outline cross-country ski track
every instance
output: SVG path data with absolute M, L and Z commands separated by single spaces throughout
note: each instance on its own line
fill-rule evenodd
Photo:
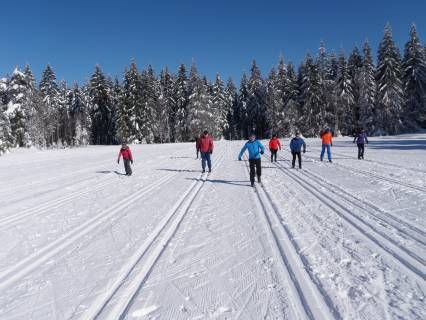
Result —
M 291 155 L 288 151 L 288 139 L 283 139 L 283 151 L 279 152 L 277 162 L 271 163 L 268 149 L 262 159 L 262 183 L 250 188 L 247 160 L 237 162 L 237 155 L 244 142 L 215 141 L 212 173 L 201 174 L 199 160 L 195 160 L 195 144 L 131 145 L 135 159 L 134 174 L 130 177 L 122 176 L 123 168 L 115 163 L 118 151 L 116 146 L 43 151 L 19 150 L 0 158 L 0 319 L 183 319 L 426 319 L 426 134 L 380 138 L 372 138 L 366 149 L 366 161 L 356 160 L 356 147 L 350 138 L 335 138 L 332 163 L 319 161 L 320 145 L 318 139 L 307 139 L 307 153 L 303 155 L 303 170 L 291 169 Z

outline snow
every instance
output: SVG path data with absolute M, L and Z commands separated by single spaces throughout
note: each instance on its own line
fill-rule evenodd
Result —
M 211 176 L 201 175 L 194 144 L 131 145 L 135 160 L 133 177 L 124 177 L 122 167 L 114 162 L 118 152 L 117 146 L 93 146 L 82 148 L 43 151 L 19 149 L 0 157 L 0 316 L 2 320 L 23 319 L 298 319 L 425 319 L 426 313 L 426 133 L 397 136 L 374 137 L 366 147 L 365 160 L 356 159 L 356 146 L 350 138 L 340 137 L 333 140 L 333 164 L 319 161 L 320 139 L 306 139 L 307 147 L 302 170 L 290 168 L 289 139 L 282 139 L 284 148 L 277 163 L 270 163 L 268 150 L 263 159 L 263 185 L 249 186 L 246 162 L 236 160 L 243 141 L 217 141 L 213 157 L 214 167 Z

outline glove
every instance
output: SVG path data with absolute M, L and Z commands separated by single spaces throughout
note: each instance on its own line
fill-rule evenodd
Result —
M 352 142 L 355 143 L 355 141 Z
M 133 165 L 133 160 L 131 160 L 131 164 Z
M 331 144 L 331 148 L 333 146 L 332 142 Z
M 264 151 L 261 151 L 260 154 L 263 155 L 264 153 Z
M 240 158 L 238 158 L 238 161 L 242 161 L 242 159 Z
M 303 153 L 306 153 L 306 150 L 303 150 Z
M 214 151 L 210 151 L 210 154 L 214 153 L 212 152 Z
M 117 161 L 118 165 L 120 161 L 118 159 Z

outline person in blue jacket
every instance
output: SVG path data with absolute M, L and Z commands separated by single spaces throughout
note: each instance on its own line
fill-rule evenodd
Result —
M 292 139 L 290 143 L 290 147 L 292 155 L 292 168 L 295 168 L 296 155 L 298 158 L 299 167 L 301 170 L 302 166 L 302 156 L 301 158 L 302 146 L 303 148 L 303 153 L 307 152 L 306 151 L 306 144 L 301 136 L 300 132 L 296 132 L 296 136 Z
M 241 162 L 244 152 L 247 150 L 249 155 L 250 177 L 251 185 L 253 188 L 256 174 L 259 184 L 261 181 L 261 155 L 264 154 L 264 147 L 261 142 L 257 140 L 255 134 L 251 134 L 249 140 L 245 144 L 241 150 L 238 158 Z

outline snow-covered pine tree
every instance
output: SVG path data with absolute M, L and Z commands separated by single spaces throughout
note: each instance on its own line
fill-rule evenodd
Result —
M 225 90 L 225 100 L 226 108 L 228 111 L 227 119 L 229 128 L 226 135 L 226 139 L 232 140 L 235 139 L 240 139 L 239 134 L 238 127 L 239 125 L 235 116 L 236 111 L 238 114 L 238 98 L 237 89 L 232 79 L 233 78 L 229 78 L 226 85 Z
M 362 69 L 361 69 L 359 94 L 360 98 L 359 101 L 359 126 L 371 134 L 375 131 L 374 122 L 374 111 L 376 95 L 376 90 L 375 69 L 371 52 L 371 49 L 367 41 L 364 43 L 363 52 Z
M 255 60 L 253 60 L 251 68 L 251 75 L 248 83 L 248 87 L 249 93 L 247 107 L 248 122 L 250 130 L 256 132 L 257 136 L 262 139 L 267 137 L 268 133 L 268 127 L 266 115 L 266 86 L 261 74 L 260 70 L 257 65 Z
M 336 104 L 337 103 L 336 98 L 336 83 L 338 71 L 338 60 L 335 52 L 332 52 L 328 57 L 328 63 L 327 67 L 325 71 L 324 79 L 325 91 L 325 101 L 326 101 L 324 117 L 325 126 L 326 126 L 334 129 L 336 121 L 335 112 L 337 107 Z
M 421 127 L 426 128 L 426 57 L 425 52 L 417 33 L 416 26 L 413 24 L 410 31 L 410 39 L 405 45 L 404 57 L 402 65 L 404 86 L 405 108 L 404 114 L 406 115 L 405 119 L 414 124 L 420 125 Z
M 214 83 L 212 87 L 212 104 L 213 114 L 215 125 L 215 130 L 214 134 L 217 138 L 224 137 L 229 128 L 227 119 L 229 111 L 226 101 L 224 89 L 224 84 L 219 74 L 217 74 Z
M 1 78 L 0 81 L 0 156 L 8 151 L 14 144 L 14 138 L 12 134 L 12 131 L 10 122 L 9 117 L 6 113 L 7 107 L 7 93 L 8 85 L 7 87 L 8 79 L 6 78 Z
M 376 114 L 376 129 L 378 134 L 399 134 L 403 129 L 403 125 L 401 118 L 404 103 L 400 52 L 393 40 L 391 27 L 388 23 L 385 28 L 384 35 L 378 50 L 378 58 L 376 75 L 377 87 L 377 102 L 375 116 Z
M 347 65 L 349 74 L 352 84 L 352 91 L 354 99 L 353 105 L 351 107 L 353 114 L 353 127 L 354 129 L 360 126 L 360 98 L 361 76 L 361 72 L 363 64 L 362 57 L 359 49 L 356 45 L 349 56 Z
M 354 98 L 353 91 L 352 82 L 347 65 L 344 52 L 341 50 L 338 57 L 338 69 L 336 83 L 336 88 L 335 92 L 336 96 L 335 123 L 334 131 L 336 135 L 344 134 L 345 135 L 349 135 L 353 133 L 354 127 L 354 114 L 353 110 Z
M 42 75 L 39 85 L 39 93 L 43 104 L 42 108 L 43 108 L 45 135 L 45 139 L 49 147 L 56 143 L 57 134 L 58 112 L 58 86 L 56 80 L 56 76 L 52 69 L 50 65 L 47 65 Z
M 109 92 L 108 84 L 102 71 L 98 65 L 96 65 L 95 70 L 89 81 L 90 103 L 90 111 L 92 127 L 91 136 L 93 144 L 101 144 L 108 145 L 113 143 L 115 137 L 111 135 L 112 118 L 113 114 L 111 99 Z
M 17 68 L 16 67 L 8 83 L 7 96 L 7 107 L 6 114 L 9 116 L 12 132 L 16 146 L 21 147 L 30 145 L 30 138 L 28 132 L 28 127 L 27 122 L 30 115 L 30 86 L 24 73 Z
M 330 106 L 329 104 L 330 98 L 333 99 L 334 81 L 330 81 L 329 77 L 331 65 L 331 61 L 330 57 L 327 52 L 324 41 L 321 41 L 319 49 L 318 56 L 316 60 L 316 64 L 318 68 L 319 80 L 319 84 L 320 94 L 319 93 L 320 102 L 319 103 L 321 112 L 321 117 L 323 120 L 325 126 L 330 126 L 329 120 L 330 116 L 329 110 Z
M 312 56 L 308 52 L 299 70 L 299 75 L 298 77 L 300 85 L 301 109 L 301 114 L 299 127 L 306 136 L 312 137 L 318 135 L 320 130 L 325 125 L 324 118 L 324 112 L 322 104 L 322 95 L 318 67 L 317 63 L 313 60 Z
M 185 64 L 182 64 L 179 66 L 177 78 L 175 82 L 174 99 L 176 103 L 175 113 L 174 134 L 175 132 L 174 141 L 178 142 L 187 141 L 190 139 L 190 129 L 188 125 L 188 87 L 187 89 L 188 82 Z
M 172 130 L 174 127 L 174 116 L 173 112 L 175 104 L 174 97 L 174 81 L 172 76 L 169 72 L 167 67 L 161 71 L 160 78 L 160 87 L 159 106 L 161 114 L 160 115 L 160 122 L 159 122 L 161 138 L 161 142 L 171 142 L 173 134 L 172 135 Z
M 142 101 L 143 111 L 141 115 L 138 119 L 142 121 L 138 125 L 141 135 L 140 140 L 150 144 L 154 140 L 158 141 L 159 138 L 158 125 L 156 120 L 158 119 L 157 114 L 159 106 L 159 94 L 158 81 L 156 77 L 155 73 L 151 65 L 147 69 L 142 72 Z
M 57 135 L 56 139 L 58 146 L 67 146 L 72 145 L 71 118 L 70 120 L 69 110 L 71 101 L 70 100 L 70 92 L 67 86 L 67 84 L 64 80 L 60 82 L 58 90 L 58 110 Z
M 124 73 L 123 88 L 121 101 L 118 105 L 116 119 L 117 117 L 117 137 L 120 142 L 135 142 L 138 138 L 138 125 L 144 117 L 143 110 L 142 83 L 142 79 L 135 62 L 131 62 L 129 69 L 126 69 Z
M 216 130 L 215 114 L 211 104 L 207 86 L 205 80 L 200 78 L 195 62 L 193 62 L 191 67 L 187 86 L 189 95 L 188 100 L 188 107 L 187 105 L 188 113 L 187 120 L 190 133 L 190 139 L 193 140 L 200 136 L 203 130 L 208 130 L 213 136 L 217 133 Z
M 245 72 L 244 72 L 241 79 L 239 92 L 238 97 L 238 102 L 236 110 L 233 111 L 234 117 L 234 123 L 238 124 L 237 127 L 239 134 L 239 139 L 243 139 L 247 137 L 252 129 L 251 124 L 248 113 L 248 105 L 250 93 L 249 90 L 249 81 Z
M 284 106 L 283 108 L 284 122 L 283 126 L 285 134 L 290 136 L 294 134 L 298 130 L 297 125 L 300 116 L 299 111 L 300 111 L 299 96 L 300 95 L 298 83 L 297 75 L 292 62 L 289 62 L 286 69 L 286 78 L 287 78 L 284 97 Z
M 282 119 L 283 111 L 283 96 L 280 90 L 278 75 L 274 67 L 270 70 L 266 83 L 266 115 L 268 126 L 268 132 L 271 134 L 269 135 L 276 134 L 280 136 L 283 135 L 283 123 Z
M 83 146 L 89 144 L 90 139 L 89 132 L 90 119 L 89 114 L 88 106 L 85 100 L 84 95 L 82 91 L 76 82 L 70 92 L 70 99 L 69 111 L 70 119 L 70 126 L 72 141 L 72 145 L 77 146 Z

